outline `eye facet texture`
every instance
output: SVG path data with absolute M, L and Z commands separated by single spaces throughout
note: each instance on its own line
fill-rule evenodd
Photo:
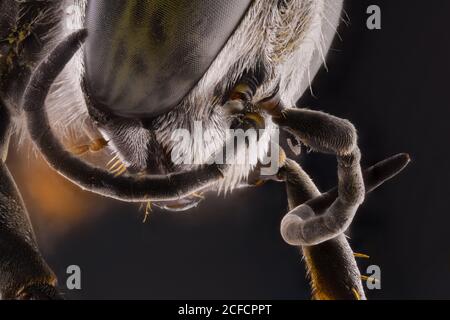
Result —
M 87 82 L 90 95 L 114 114 L 127 117 L 151 117 L 167 112 L 183 99 L 202 77 L 234 31 L 247 11 L 251 0 L 180 0 L 172 1 L 154 0 L 138 1 L 134 0 L 126 1 L 97 0 L 88 2 L 86 21 L 89 37 L 86 45 L 85 56 Z

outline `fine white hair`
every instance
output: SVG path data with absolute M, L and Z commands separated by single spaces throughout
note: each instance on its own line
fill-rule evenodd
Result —
M 219 150 L 223 145 L 225 131 L 228 127 L 227 116 L 218 105 L 214 93 L 218 86 L 226 87 L 236 83 L 243 74 L 261 62 L 267 74 L 264 83 L 257 91 L 255 96 L 256 100 L 268 97 L 279 85 L 279 94 L 284 104 L 292 106 L 309 87 L 314 76 L 323 63 L 340 19 L 343 0 L 258 0 L 253 2 L 241 23 L 203 77 L 184 100 L 169 113 L 160 116 L 155 120 L 154 134 L 158 142 L 167 150 L 172 150 L 175 142 L 170 138 L 174 129 L 187 129 L 192 131 L 194 121 L 202 121 L 206 130 L 213 133 L 213 137 L 207 141 L 194 139 L 185 151 L 196 157 L 196 161 L 206 161 L 213 150 Z M 46 102 L 50 120 L 55 131 L 64 139 L 73 133 L 78 134 L 91 124 L 81 85 L 84 70 L 82 49 L 80 50 L 57 79 Z M 52 48 L 63 38 L 77 29 L 84 28 L 84 16 L 87 0 L 63 0 L 61 4 L 61 11 L 64 15 L 59 26 L 52 36 L 47 48 Z M 227 174 L 217 189 L 228 191 L 239 185 L 247 176 L 253 165 L 235 165 Z M 148 156 L 145 143 L 135 147 L 136 158 L 141 160 Z M 268 150 L 271 137 L 269 133 L 260 138 L 267 147 L 260 157 Z M 268 133 L 274 126 L 269 119 L 266 124 Z

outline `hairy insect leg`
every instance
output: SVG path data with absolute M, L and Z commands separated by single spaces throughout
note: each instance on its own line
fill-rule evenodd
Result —
M 348 168 L 340 162 L 339 176 L 340 180 L 338 187 L 327 192 L 292 209 L 283 220 L 281 229 L 283 237 L 288 243 L 295 245 L 312 245 L 320 243 L 330 239 L 347 229 L 362 198 L 362 192 L 369 193 L 399 173 L 409 164 L 410 160 L 409 155 L 405 154 L 400 154 L 385 160 L 366 170 L 361 177 L 359 168 L 349 166 Z
M 0 150 L 1 154 L 0 165 L 0 299 L 23 299 L 27 300 L 38 299 L 60 299 L 61 297 L 55 286 L 57 281 L 55 276 L 40 254 L 28 215 L 23 201 L 11 175 L 5 164 L 9 139 L 11 133 L 9 113 L 0 100 Z
M 288 244 L 307 246 L 316 245 L 331 239 L 346 231 L 350 225 L 360 204 L 364 201 L 365 189 L 362 172 L 360 165 L 360 151 L 357 147 L 350 155 L 342 156 L 338 156 L 338 197 L 323 215 L 318 215 L 311 207 L 306 204 L 297 207 L 287 214 L 284 218 L 281 225 L 281 232 L 284 239 Z
M 365 299 L 365 294 L 361 282 L 361 275 L 355 261 L 356 254 L 352 251 L 344 234 L 340 234 L 339 236 L 315 246 L 303 246 L 302 248 L 311 282 L 314 298 L 322 300 Z M 333 203 L 338 195 L 338 187 L 331 190 L 321 195 L 319 191 L 311 179 L 296 162 L 288 159 L 280 172 L 279 177 L 286 182 L 289 206 L 290 210 L 305 204 L 314 209 L 315 213 L 319 215 L 324 213 Z M 407 154 L 399 154 L 376 164 L 376 165 L 365 170 L 363 175 L 366 193 L 371 192 L 401 172 L 411 160 Z
M 365 299 L 365 295 L 360 277 L 360 273 L 351 249 L 345 235 L 341 234 L 335 238 L 316 246 L 307 246 L 301 247 L 310 279 L 311 283 L 313 298 L 319 300 L 350 300 Z M 286 183 L 286 188 L 288 196 L 289 208 L 293 209 L 301 205 L 314 198 L 320 197 L 321 193 L 305 171 L 295 162 L 291 160 L 287 160 L 282 172 L 283 178 Z M 353 294 L 357 291 L 357 295 Z
M 364 201 L 365 189 L 360 164 L 361 154 L 357 144 L 357 137 L 356 130 L 350 122 L 322 112 L 303 109 L 285 108 L 277 95 L 259 103 L 259 106 L 271 115 L 275 123 L 297 136 L 302 143 L 317 151 L 336 155 L 338 162 L 338 177 L 339 181 L 338 196 L 334 203 L 328 208 L 326 213 L 318 217 L 313 209 L 305 204 L 292 210 L 283 220 L 282 225 L 282 235 L 287 242 L 294 245 L 315 245 L 335 237 L 341 233 L 345 232 L 351 223 L 359 206 Z
M 334 154 L 339 156 L 348 155 L 354 150 L 357 145 L 357 132 L 352 123 L 347 120 L 336 117 L 323 112 L 305 109 L 291 108 L 285 108 L 277 96 L 264 101 L 260 102 L 259 106 L 271 115 L 274 122 L 282 128 L 297 136 L 301 142 L 312 149 L 323 153 Z
M 370 193 L 397 175 L 407 167 L 411 160 L 409 154 L 398 154 L 392 157 L 386 159 L 363 171 L 363 176 L 366 194 Z M 331 206 L 338 196 L 338 187 L 336 187 L 309 201 L 305 202 L 308 206 L 312 208 L 316 214 L 321 215 Z
M 347 120 L 336 117 L 323 112 L 313 110 L 285 108 L 279 116 L 272 117 L 275 123 L 291 132 L 298 137 L 306 145 L 316 151 L 324 153 L 340 155 L 347 155 L 353 151 L 357 144 L 357 133 L 355 127 Z

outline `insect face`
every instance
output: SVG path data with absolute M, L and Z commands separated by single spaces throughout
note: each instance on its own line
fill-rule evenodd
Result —
M 84 73 L 83 86 L 90 115 L 104 138 L 131 173 L 165 174 L 193 167 L 174 165 L 170 158 L 175 144 L 170 135 L 174 130 L 183 128 L 193 132 L 194 122 L 201 122 L 205 130 L 209 130 L 212 136 L 207 143 L 194 135 L 190 144 L 185 146 L 184 153 L 194 154 L 196 164 L 206 162 L 211 155 L 223 147 L 226 128 L 237 126 L 236 119 L 245 119 L 245 114 L 262 117 L 252 110 L 253 97 L 266 79 L 266 71 L 258 56 L 245 55 L 233 49 L 246 41 L 250 28 L 245 28 L 239 35 L 242 21 L 250 9 L 250 1 L 215 2 L 193 1 L 180 1 L 177 5 L 156 1 L 126 2 L 96 1 L 87 4 L 85 22 L 89 35 L 84 50 Z M 229 181 L 222 183 L 228 187 L 236 186 L 248 173 L 250 166 L 246 166 L 233 173 Z M 231 113 L 222 106 L 231 100 L 241 105 L 239 113 Z M 251 90 L 241 88 L 233 89 L 240 80 Z M 240 90 L 244 96 L 231 96 Z M 235 30 L 238 36 L 233 36 Z
M 8 24 L 9 41 L 0 43 L 0 54 L 7 52 L 8 56 L 0 56 L 0 71 L 7 70 L 0 80 L 8 85 L 0 88 L 0 173 L 2 181 L 0 210 L 2 233 L 7 250 L 0 260 L 0 293 L 6 297 L 56 298 L 55 278 L 39 254 L 24 207 L 4 163 L 11 130 L 12 99 L 9 95 L 13 77 L 21 79 L 22 86 L 33 72 L 25 91 L 15 90 L 24 100 L 19 104 L 30 137 L 50 166 L 68 179 L 86 190 L 127 202 L 154 203 L 169 210 L 185 210 L 197 205 L 203 198 L 200 193 L 210 190 L 230 190 L 263 176 L 261 166 L 247 160 L 256 154 L 256 160 L 261 162 L 269 155 L 268 146 L 273 144 L 270 128 L 278 127 L 291 132 L 299 142 L 314 150 L 335 155 L 338 163 L 338 187 L 322 195 L 305 171 L 283 152 L 271 153 L 281 164 L 270 178 L 286 182 L 290 212 L 282 219 L 280 231 L 286 243 L 303 247 L 316 298 L 361 299 L 365 297 L 357 265 L 345 234 L 366 194 L 399 173 L 410 161 L 406 153 L 390 158 L 363 172 L 355 127 L 349 121 L 315 110 L 295 108 L 295 103 L 306 88 L 321 62 L 335 30 L 327 32 L 326 23 L 338 20 L 342 0 L 246 0 L 112 1 L 108 0 L 12 1 L 0 2 L 0 9 L 11 6 L 11 16 L 0 14 L 0 24 Z M 84 128 L 93 142 L 69 150 L 60 142 L 66 127 Z M 108 171 L 80 159 L 82 152 L 99 151 L 106 147 L 115 155 Z M 255 151 L 245 139 L 236 144 L 226 135 L 227 129 L 266 129 L 254 141 L 263 147 Z M 30 38 L 32 34 L 43 36 L 36 27 L 37 23 L 29 24 L 20 20 L 28 16 L 53 18 L 47 37 L 54 41 L 44 46 Z M 69 5 L 75 5 L 75 31 L 57 20 Z M 23 50 L 27 45 L 47 56 L 38 66 L 34 66 L 31 51 Z M 214 156 L 224 152 L 231 141 L 234 155 L 218 164 Z M 171 138 L 180 129 L 191 137 L 185 144 Z M 177 162 L 173 154 L 180 154 L 193 161 Z M 11 26 L 18 16 L 19 28 Z M 19 66 L 23 72 L 10 72 Z
M 236 71 L 235 79 L 229 79 L 229 69 L 242 63 L 236 53 L 228 55 L 217 67 L 211 66 L 248 12 L 251 1 L 231 1 L 180 1 L 174 4 L 163 1 L 133 1 L 123 2 L 101 1 L 89 2 L 86 8 L 85 24 L 89 34 L 84 50 L 84 73 L 83 86 L 90 115 L 103 137 L 125 165 L 129 173 L 166 174 L 192 169 L 193 164 L 205 164 L 213 154 L 223 148 L 226 128 L 240 126 L 235 120 L 249 114 L 252 97 L 266 76 L 261 67 L 258 74 L 246 70 L 248 83 L 252 88 L 251 96 L 234 98 L 243 106 L 244 102 L 249 106 L 241 108 L 240 114 L 230 114 L 223 106 L 239 79 Z M 172 131 L 183 128 L 193 133 L 192 139 L 184 148 L 183 154 L 192 155 L 193 161 L 182 165 L 174 164 L 171 160 L 176 141 L 171 138 Z M 242 165 L 223 182 L 226 188 L 237 185 L 250 169 L 250 165 Z M 195 122 L 200 122 L 211 134 L 209 141 L 205 141 L 193 132 Z M 257 58 L 247 67 L 256 69 Z M 211 76 L 205 76 L 210 67 Z M 234 48 L 236 40 L 231 40 Z
M 108 147 L 117 158 L 112 164 L 114 175 L 121 174 L 167 175 L 194 172 L 210 162 L 211 156 L 224 150 L 227 129 L 244 127 L 255 129 L 265 128 L 267 132 L 258 138 L 263 150 L 257 155 L 261 159 L 267 155 L 273 124 L 269 115 L 258 107 L 259 102 L 275 95 L 287 105 L 293 105 L 306 87 L 304 81 L 315 54 L 323 45 L 321 35 L 326 10 L 330 4 L 322 1 L 267 1 L 182 1 L 172 4 L 162 1 L 98 1 L 80 2 L 80 28 L 87 28 L 88 36 L 81 55 L 70 62 L 56 82 L 47 99 L 50 117 L 60 117 L 52 123 L 67 123 L 67 100 L 76 107 L 72 116 L 97 140 L 108 141 Z M 207 189 L 230 190 L 244 183 L 254 164 L 245 163 L 241 165 L 230 165 L 221 173 L 225 176 Z M 178 143 L 171 136 L 178 129 L 188 130 L 193 138 L 181 150 L 193 163 L 174 164 L 172 155 Z M 163 201 L 184 198 L 192 194 L 184 190 L 162 197 Z M 194 131 L 199 121 L 210 136 L 207 140 L 197 136 Z M 250 153 L 246 144 L 236 155 Z M 69 96 L 70 90 L 78 92 Z

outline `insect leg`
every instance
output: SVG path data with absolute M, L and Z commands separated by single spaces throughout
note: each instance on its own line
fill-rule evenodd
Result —
M 48 163 L 58 172 L 74 183 L 87 190 L 109 197 L 128 202 L 165 201 L 179 199 L 201 190 L 218 181 L 224 176 L 217 166 L 207 166 L 194 170 L 166 175 L 128 176 L 117 176 L 109 172 L 91 165 L 75 157 L 66 150 L 52 131 L 45 108 L 45 100 L 52 84 L 64 67 L 78 50 L 87 36 L 86 30 L 81 30 L 69 36 L 58 45 L 38 67 L 33 75 L 25 92 L 23 103 L 26 114 L 29 133 L 35 144 L 39 149 Z
M 360 299 L 365 299 L 365 295 L 360 277 L 360 273 L 351 248 L 344 234 L 342 234 L 335 238 L 316 246 L 306 246 L 302 247 L 303 254 L 311 283 L 313 298 L 317 300 L 355 300 L 356 298 L 352 290 L 356 290 Z M 320 197 L 320 192 L 307 174 L 297 163 L 291 160 L 287 160 L 284 168 L 282 169 L 288 196 L 289 208 L 293 209 L 303 204 L 312 199 Z
M 332 154 L 341 155 L 348 155 L 353 151 L 357 144 L 357 132 L 352 123 L 347 120 L 336 117 L 323 112 L 306 109 L 292 108 L 285 108 L 277 93 L 272 96 L 258 103 L 259 107 L 271 115 L 274 122 L 282 128 L 297 136 L 302 143 L 316 151 Z
M 338 197 L 322 215 L 317 215 L 313 209 L 306 204 L 304 204 L 294 209 L 284 217 L 281 226 L 281 232 L 284 239 L 288 244 L 307 246 L 316 245 L 331 239 L 346 231 L 350 225 L 360 204 L 364 201 L 365 189 L 360 163 L 360 151 L 356 147 L 350 155 L 342 156 L 338 156 Z
M 402 172 L 410 162 L 410 158 L 408 154 L 399 154 L 386 159 L 363 171 L 363 176 L 366 194 L 368 194 L 372 192 L 383 184 Z M 305 203 L 312 208 L 317 215 L 323 214 L 331 206 L 338 196 L 338 186 L 321 195 Z
M 61 298 L 55 287 L 57 279 L 40 254 L 25 206 L 12 177 L 5 164 L 9 139 L 11 133 L 9 113 L 0 100 L 0 151 L 1 155 L 0 162 L 0 299 L 57 299 Z
M 281 229 L 284 238 L 288 243 L 295 244 L 310 245 L 318 242 L 322 242 L 333 237 L 336 232 L 332 227 L 344 229 L 343 225 L 349 224 L 350 216 L 336 212 L 342 204 L 343 199 L 339 198 L 339 194 L 345 186 L 341 185 L 313 199 L 306 202 L 302 202 L 301 206 L 292 209 L 283 220 Z M 400 154 L 387 159 L 364 171 L 363 177 L 366 193 L 370 193 L 381 185 L 395 176 L 400 172 L 409 164 L 410 160 L 409 155 L 405 154 Z M 305 217 L 305 211 L 312 215 L 306 220 L 300 217 Z
M 322 300 L 364 299 L 365 295 L 361 283 L 360 273 L 356 264 L 353 251 L 343 233 L 337 237 L 315 246 L 303 246 L 302 248 L 311 282 L 314 298 Z M 319 191 L 310 178 L 296 162 L 288 159 L 280 172 L 280 178 L 286 182 L 289 206 L 290 210 L 307 203 L 313 209 L 317 215 L 323 214 L 338 196 L 338 190 L 335 188 L 321 195 Z M 405 154 L 400 154 L 387 159 L 364 171 L 364 180 L 367 194 L 372 191 L 401 172 L 408 164 L 410 160 L 409 156 Z
M 298 245 L 315 245 L 335 237 L 346 230 L 352 222 L 357 210 L 364 200 L 365 188 L 360 164 L 361 154 L 357 144 L 357 137 L 356 130 L 350 122 L 321 112 L 303 109 L 285 108 L 277 95 L 259 103 L 260 107 L 272 115 L 274 122 L 296 135 L 306 145 L 315 150 L 325 153 L 336 154 L 338 162 L 338 197 L 322 216 L 317 216 L 312 208 L 305 204 L 296 208 L 283 219 L 282 226 L 282 233 L 284 238 L 288 243 Z
M 303 109 L 285 108 L 280 115 L 273 117 L 275 123 L 291 132 L 298 137 L 306 145 L 316 151 L 324 153 L 340 155 L 347 155 L 351 153 L 356 146 L 357 142 L 357 135 L 355 127 L 347 120 L 343 119 L 318 111 Z

